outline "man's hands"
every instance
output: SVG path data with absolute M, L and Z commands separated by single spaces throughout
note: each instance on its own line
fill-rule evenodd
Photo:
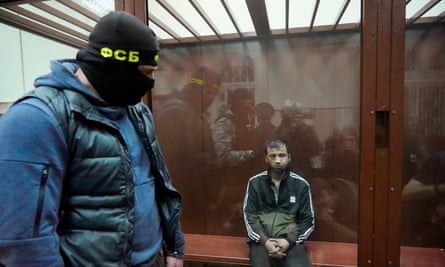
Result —
M 175 257 L 169 256 L 167 256 L 166 259 L 166 267 L 183 267 L 183 263 L 184 263 L 183 259 L 179 259 Z
M 290 244 L 289 243 L 286 239 L 282 238 L 269 238 L 265 243 L 265 247 L 270 257 L 280 259 L 286 256 L 286 253 L 285 253 L 288 249 Z

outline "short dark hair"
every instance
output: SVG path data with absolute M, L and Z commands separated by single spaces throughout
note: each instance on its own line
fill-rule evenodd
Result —
M 290 154 L 289 146 L 287 142 L 283 139 L 279 138 L 272 138 L 266 142 L 264 150 L 266 156 L 267 154 L 267 149 L 270 148 L 280 148 L 281 146 L 285 146 L 287 153 Z

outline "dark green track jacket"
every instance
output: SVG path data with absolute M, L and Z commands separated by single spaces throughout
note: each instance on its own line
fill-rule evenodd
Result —
M 279 189 L 276 189 L 270 176 L 269 171 L 265 171 L 250 178 L 247 187 L 243 208 L 245 224 L 247 229 L 248 237 L 251 242 L 258 242 L 264 244 L 268 238 L 285 238 L 289 241 L 291 246 L 302 242 L 307 239 L 314 229 L 314 212 L 309 183 L 302 177 L 292 172 L 288 172 L 284 179 L 281 182 Z

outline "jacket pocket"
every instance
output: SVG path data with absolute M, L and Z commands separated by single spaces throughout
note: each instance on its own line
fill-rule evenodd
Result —
M 44 165 L 40 173 L 40 182 L 38 195 L 36 211 L 34 220 L 33 231 L 33 237 L 38 237 L 39 235 L 40 222 L 43 208 L 43 203 L 45 195 L 45 190 L 48 179 L 49 166 L 48 165 Z

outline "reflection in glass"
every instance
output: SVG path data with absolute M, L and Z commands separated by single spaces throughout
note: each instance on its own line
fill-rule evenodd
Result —
M 402 245 L 409 246 L 445 248 L 445 125 L 444 121 L 445 109 L 445 31 L 443 27 L 435 26 L 424 26 L 406 30 L 406 61 L 405 84 L 405 127 L 404 172 L 402 210 Z
M 284 137 L 290 146 L 292 170 L 307 180 L 312 186 L 317 225 L 310 239 L 317 240 L 357 242 L 358 214 L 358 189 L 359 155 L 358 142 L 360 91 L 360 34 L 355 31 L 319 36 L 297 36 L 273 40 L 248 41 L 241 43 L 207 44 L 198 47 L 166 48 L 161 50 L 162 68 L 157 74 L 156 86 L 153 91 L 153 110 L 159 140 L 175 186 L 183 193 L 184 203 L 183 225 L 185 232 L 246 236 L 242 213 L 242 204 L 248 178 L 266 169 L 264 145 L 271 137 Z M 211 102 L 206 102 L 207 89 L 199 81 L 207 79 L 191 74 L 199 67 L 208 67 L 220 77 L 220 85 Z M 165 104 L 171 102 L 184 103 L 184 93 L 191 76 L 195 77 L 194 97 L 189 99 L 186 110 L 172 112 L 169 117 L 161 115 L 168 109 Z

